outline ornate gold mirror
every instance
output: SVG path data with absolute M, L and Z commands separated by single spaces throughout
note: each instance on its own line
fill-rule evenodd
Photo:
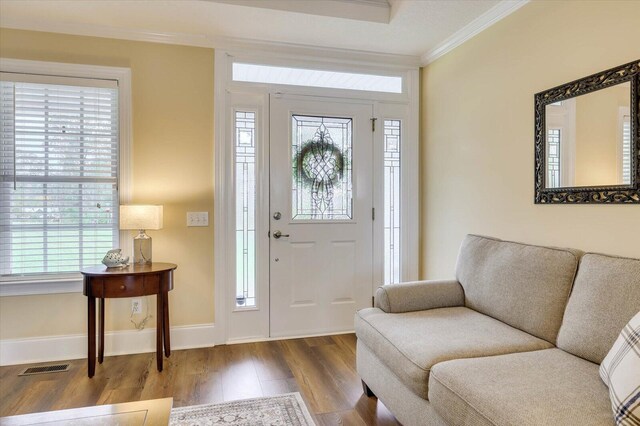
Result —
M 636 61 L 539 93 L 535 95 L 535 203 L 640 203 L 640 108 L 639 104 L 640 61 Z

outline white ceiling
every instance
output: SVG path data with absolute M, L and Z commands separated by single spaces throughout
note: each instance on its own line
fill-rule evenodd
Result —
M 98 1 L 78 0 L 0 0 L 0 26 L 58 32 L 103 35 L 113 33 L 129 34 L 146 33 L 159 37 L 168 36 L 201 41 L 184 44 L 213 45 L 220 40 L 239 39 L 402 55 L 429 58 L 444 47 L 459 44 L 523 4 L 526 0 L 262 0 L 154 0 L 102 0 Z M 388 7 L 389 23 L 380 21 L 380 7 Z

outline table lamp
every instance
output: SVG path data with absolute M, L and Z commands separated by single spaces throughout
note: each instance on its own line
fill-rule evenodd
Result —
M 120 230 L 137 230 L 140 232 L 134 237 L 133 244 L 133 262 L 139 264 L 148 264 L 152 262 L 152 239 L 145 232 L 145 230 L 157 230 L 162 229 L 163 223 L 163 206 L 159 205 L 120 205 Z

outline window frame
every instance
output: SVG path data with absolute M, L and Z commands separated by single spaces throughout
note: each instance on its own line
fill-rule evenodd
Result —
M 417 67 L 398 64 L 364 61 L 347 61 L 328 57 L 323 60 L 313 57 L 284 54 L 271 55 L 248 50 L 239 51 L 216 49 L 220 54 L 216 54 L 218 60 L 216 65 L 218 80 L 229 92 L 262 94 L 267 93 L 275 93 L 357 99 L 372 101 L 395 103 L 418 103 L 416 91 L 417 81 Z M 285 67 L 325 71 L 330 71 L 396 77 L 402 78 L 402 91 L 398 93 L 295 85 L 296 84 L 279 84 L 239 81 L 233 80 L 233 63 L 244 63 L 277 67 Z
M 118 176 L 119 204 L 127 204 L 131 199 L 131 96 L 131 70 L 127 68 L 26 60 L 0 58 L 0 71 L 9 73 L 45 75 L 46 76 L 114 80 L 118 82 L 119 112 L 119 171 Z M 70 273 L 51 274 L 29 277 L 22 276 L 10 277 L 5 277 L 0 280 L 0 296 L 11 296 L 45 294 L 70 293 L 82 292 L 82 277 L 79 273 Z M 130 252 L 131 238 L 128 232 L 120 231 L 120 245 L 125 253 Z
M 418 203 L 419 185 L 417 177 L 419 168 L 418 161 L 419 156 L 416 127 L 417 120 L 415 116 L 417 105 L 397 103 L 375 102 L 374 107 L 374 115 L 376 119 L 376 130 L 374 134 L 374 143 L 377 147 L 374 154 L 374 164 L 379 173 L 374 175 L 374 205 L 375 209 L 374 234 L 374 259 L 382 259 L 384 263 L 384 232 L 385 214 L 384 201 L 385 197 L 384 184 L 384 123 L 387 119 L 400 121 L 401 146 L 400 163 L 400 175 L 401 185 L 399 197 L 400 205 L 400 282 L 416 281 L 419 277 L 418 269 L 419 257 L 419 226 L 417 213 L 420 207 Z M 384 265 L 374 266 L 374 294 L 376 288 L 385 282 Z

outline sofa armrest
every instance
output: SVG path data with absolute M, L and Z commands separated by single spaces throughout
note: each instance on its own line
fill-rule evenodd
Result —
M 376 292 L 375 302 L 375 306 L 388 313 L 398 313 L 424 310 L 447 307 L 464 306 L 464 292 L 460 283 L 455 280 L 434 280 L 430 281 L 410 282 L 406 283 L 385 285 L 378 288 Z

